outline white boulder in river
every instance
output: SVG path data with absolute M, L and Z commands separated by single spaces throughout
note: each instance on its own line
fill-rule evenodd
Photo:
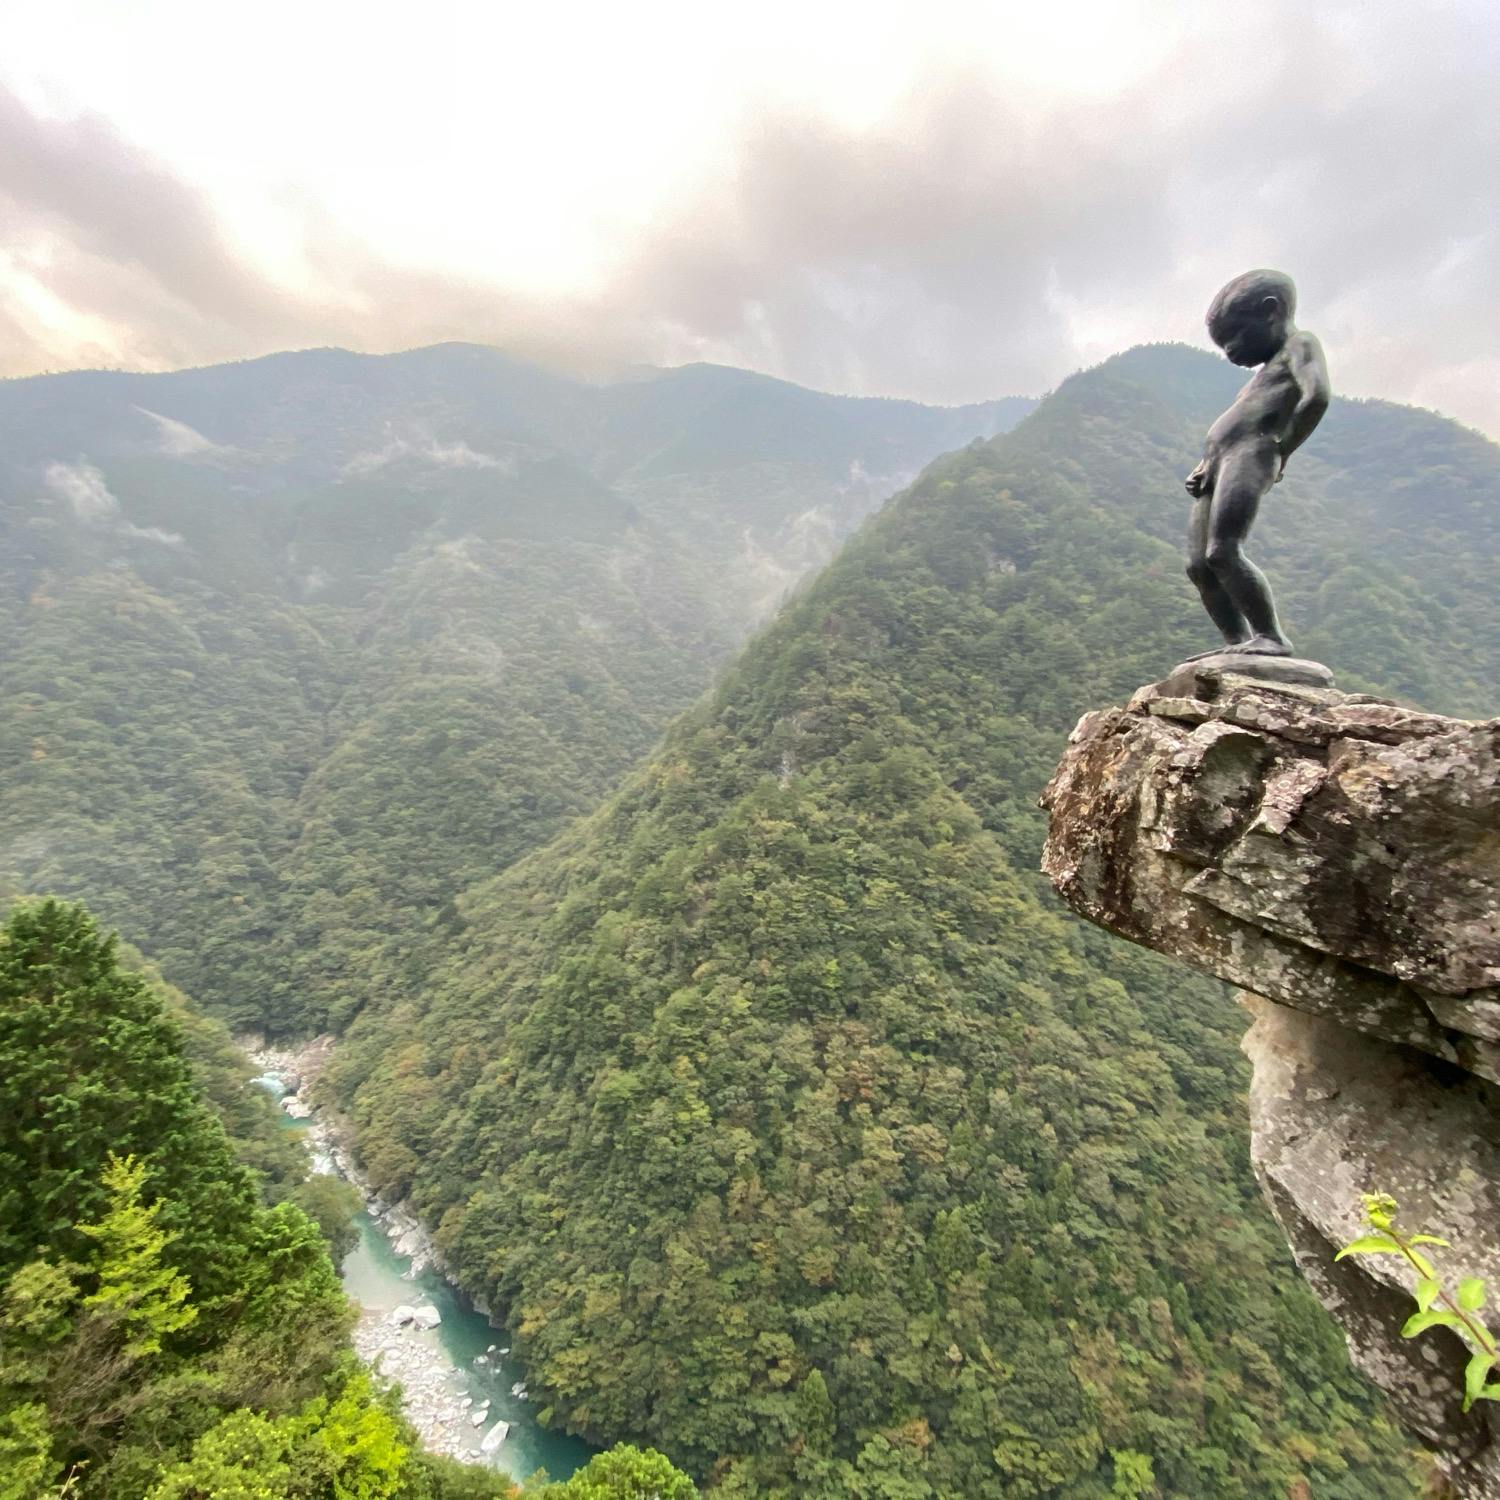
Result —
M 483 1453 L 491 1453 L 498 1449 L 506 1439 L 509 1429 L 509 1423 L 501 1419 L 494 1425 L 481 1441 L 480 1448 Z
M 393 1326 L 401 1327 L 412 1322 L 417 1315 L 417 1310 L 409 1305 L 405 1304 L 400 1304 L 392 1310 L 389 1316 L 389 1321 Z
M 412 1321 L 421 1329 L 431 1329 L 441 1324 L 441 1315 L 434 1306 L 428 1304 L 414 1310 Z

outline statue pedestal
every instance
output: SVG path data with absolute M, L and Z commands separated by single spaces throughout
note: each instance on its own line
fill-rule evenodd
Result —
M 1252 654 L 1227 649 L 1180 663 L 1168 676 L 1166 683 L 1190 678 L 1196 673 L 1232 674 L 1267 682 L 1301 687 L 1332 688 L 1334 681 L 1333 674 L 1325 665 L 1309 659 Z

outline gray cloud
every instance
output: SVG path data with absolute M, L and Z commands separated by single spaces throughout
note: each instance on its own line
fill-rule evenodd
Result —
M 1298 276 L 1306 321 L 1324 335 L 1342 388 L 1441 405 L 1500 434 L 1500 119 L 1493 103 L 1500 17 L 1427 5 L 1404 12 L 1264 3 L 1236 8 L 1247 23 L 1237 34 L 1215 24 L 1189 35 L 1154 75 L 1105 99 L 1028 112 L 1010 105 L 1000 84 L 979 76 L 933 76 L 876 130 L 840 137 L 820 120 L 783 115 L 746 134 L 733 169 L 654 233 L 615 289 L 657 334 L 669 328 L 675 352 L 747 358 L 814 384 L 952 400 L 1047 387 L 1070 369 L 1138 339 L 1203 338 L 1201 311 L 1222 281 L 1254 264 L 1282 265 Z
M 456 337 L 498 343 L 522 354 L 569 363 L 710 358 L 746 364 L 825 388 L 951 400 L 1047 388 L 1075 367 L 1142 338 L 1202 338 L 1201 311 L 1220 282 L 1252 264 L 1282 265 L 1299 278 L 1306 323 L 1323 334 L 1340 388 L 1432 404 L 1500 434 L 1500 115 L 1491 102 L 1500 59 L 1500 22 L 1478 3 L 1383 7 L 1265 1 L 1253 7 L 1205 7 L 1156 73 L 1105 96 L 1019 104 L 999 79 L 972 68 L 931 72 L 875 126 L 848 131 L 809 111 L 778 107 L 749 117 L 713 177 L 683 191 L 623 254 L 599 293 L 547 305 L 494 285 L 393 265 L 310 210 L 304 225 L 305 260 L 324 290 L 315 295 L 277 286 L 244 260 L 197 191 L 122 140 L 104 120 L 42 121 L 0 95 L 0 246 L 64 301 L 102 321 L 121 360 L 146 366 L 188 363 L 326 342 L 379 350 Z M 10 369 L 34 369 L 47 340 L 1 299 L 0 317 L 21 324 Z

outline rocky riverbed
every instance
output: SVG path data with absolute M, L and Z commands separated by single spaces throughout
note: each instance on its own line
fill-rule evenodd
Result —
M 352 1338 L 358 1354 L 377 1374 L 394 1380 L 401 1385 L 404 1411 L 429 1450 L 462 1459 L 478 1459 L 497 1450 L 508 1435 L 510 1423 L 492 1414 L 492 1398 L 475 1396 L 440 1347 L 423 1336 L 438 1325 L 423 1329 L 419 1321 L 398 1322 L 397 1313 L 365 1308 Z
M 404 1411 L 427 1450 L 498 1469 L 520 1479 L 543 1467 L 552 1478 L 564 1478 L 587 1461 L 590 1449 L 576 1440 L 548 1432 L 534 1424 L 520 1369 L 509 1362 L 502 1332 L 448 1283 L 427 1231 L 411 1213 L 374 1195 L 326 1113 L 313 1108 L 310 1088 L 331 1050 L 332 1038 L 321 1038 L 296 1049 L 267 1047 L 256 1037 L 238 1039 L 262 1075 L 255 1082 L 280 1096 L 290 1127 L 300 1130 L 309 1150 L 312 1170 L 339 1174 L 365 1193 L 366 1209 L 358 1218 L 360 1241 L 340 1268 L 346 1289 L 362 1310 L 352 1340 L 359 1355 L 380 1377 L 400 1384 Z

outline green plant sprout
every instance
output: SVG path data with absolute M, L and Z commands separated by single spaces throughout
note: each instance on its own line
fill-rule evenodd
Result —
M 1414 1295 L 1418 1308 L 1401 1329 L 1403 1338 L 1411 1338 L 1434 1326 L 1445 1326 L 1455 1330 L 1471 1352 L 1465 1375 L 1464 1412 L 1478 1399 L 1500 1400 L 1500 1382 L 1486 1382 L 1486 1377 L 1500 1357 L 1500 1346 L 1478 1313 L 1485 1303 L 1485 1283 L 1480 1277 L 1460 1280 L 1454 1296 L 1444 1289 L 1429 1258 L 1416 1248 L 1422 1244 L 1450 1248 L 1450 1242 L 1435 1235 L 1409 1232 L 1396 1224 L 1397 1201 L 1385 1194 L 1362 1194 L 1366 1221 L 1372 1231 L 1339 1250 L 1335 1260 L 1358 1254 L 1400 1254 L 1420 1275 Z

